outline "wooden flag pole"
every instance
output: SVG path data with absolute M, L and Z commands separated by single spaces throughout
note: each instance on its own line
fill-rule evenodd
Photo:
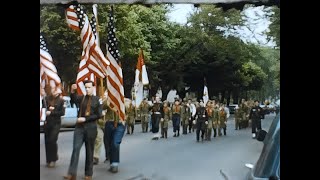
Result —
M 99 47 L 100 47 L 99 31 L 98 24 L 99 24 L 98 21 L 97 8 L 97 4 L 93 4 L 92 6 L 93 10 L 93 13 L 95 17 L 96 21 L 96 42 Z M 102 99 L 103 97 L 104 91 L 103 78 L 99 78 L 100 82 L 99 85 L 100 83 L 100 88 L 98 88 L 96 89 L 97 93 L 97 95 L 99 95 Z

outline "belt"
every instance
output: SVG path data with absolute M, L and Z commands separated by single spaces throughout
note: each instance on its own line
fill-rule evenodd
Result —
M 159 112 L 154 112 L 154 114 L 162 114 Z

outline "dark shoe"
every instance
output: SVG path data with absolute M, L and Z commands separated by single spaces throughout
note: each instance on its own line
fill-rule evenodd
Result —
M 76 176 L 68 175 L 62 177 L 64 177 L 64 179 L 69 180 L 76 180 Z
M 199 142 L 199 140 L 196 141 Z
M 128 131 L 126 134 L 130 134 Z
M 176 137 L 178 135 L 174 134 L 173 137 Z
M 85 176 L 85 178 L 83 179 L 88 180 L 92 180 L 92 176 Z
M 93 160 L 93 165 L 97 165 L 99 163 L 99 159 L 94 157 Z
M 152 140 L 158 140 L 160 138 L 158 137 L 153 137 Z
M 118 166 L 111 166 L 109 169 L 109 171 L 113 173 L 117 173 L 118 171 Z
M 164 136 L 159 137 L 162 138 L 164 138 Z

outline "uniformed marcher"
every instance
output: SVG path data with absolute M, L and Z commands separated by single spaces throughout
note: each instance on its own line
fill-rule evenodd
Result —
M 240 115 L 238 116 L 241 116 L 240 122 L 240 126 L 241 128 L 245 128 L 248 127 L 249 123 L 248 121 L 249 121 L 249 107 L 246 101 L 244 100 L 246 99 L 242 99 L 241 103 L 239 107 Z
M 255 100 L 255 106 L 253 107 L 252 108 L 249 115 L 249 119 L 251 119 L 252 123 L 252 138 L 256 138 L 256 134 L 257 130 L 261 130 L 261 118 L 263 115 L 263 111 L 261 107 L 259 105 L 259 101 L 257 100 Z
M 235 130 L 239 130 L 238 129 L 240 130 L 241 128 L 240 124 L 241 120 L 241 115 L 239 107 L 236 107 L 235 110 L 234 114 L 235 120 Z
M 208 123 L 206 127 L 206 140 L 211 141 L 212 131 L 213 126 L 214 112 L 214 108 L 215 104 L 212 102 L 211 101 L 208 105 L 207 110 L 206 108 L 208 115 Z
M 181 120 L 183 129 L 183 134 L 187 134 L 188 131 L 187 130 L 189 123 L 190 120 L 191 122 L 191 116 L 192 116 L 190 108 L 188 103 L 187 103 L 183 105 L 181 116 Z
M 136 115 L 135 117 L 136 112 L 135 114 L 135 108 L 131 100 L 128 105 L 126 107 L 126 114 L 127 130 L 127 134 L 133 134 L 134 130 L 135 121 Z
M 223 134 L 226 135 L 226 131 L 227 125 L 226 126 L 227 120 L 227 111 L 226 113 L 225 109 L 223 104 L 220 108 L 219 115 L 219 122 L 218 120 L 219 124 L 218 122 L 219 126 L 219 130 L 218 133 L 220 137 L 222 135 L 221 130 L 222 128 L 223 130 Z
M 160 98 L 158 97 L 156 97 L 152 107 L 152 113 L 151 117 L 152 125 L 152 130 L 153 136 L 152 140 L 158 140 L 159 138 L 159 127 L 160 121 L 163 116 L 161 113 L 163 112 L 162 108 L 162 103 L 160 102 Z
M 103 117 L 97 120 L 97 136 L 95 141 L 94 152 L 94 160 L 93 164 L 96 165 L 99 163 L 99 159 L 101 151 L 102 143 L 103 143 L 104 131 L 106 120 L 105 115 L 105 111 L 103 110 L 102 113 Z M 108 109 L 107 108 L 106 106 L 103 106 L 103 109 Z M 106 159 L 105 162 L 108 158 L 106 155 Z M 105 151 L 107 151 L 106 149 Z
M 194 132 L 193 126 L 193 123 L 191 122 L 195 119 L 196 109 L 196 105 L 195 107 L 194 102 L 193 104 L 190 98 L 188 101 L 188 104 L 190 108 L 191 115 L 191 119 L 189 120 L 188 127 L 189 133 L 191 133 L 191 128 Z
M 179 137 L 180 133 L 179 135 L 180 128 L 181 114 L 181 109 L 182 109 L 178 99 L 176 99 L 172 107 L 172 120 L 174 136 L 172 137 Z
M 201 107 L 197 108 L 196 117 L 196 121 L 195 119 L 194 124 L 196 124 L 196 129 L 197 127 L 196 134 L 196 138 L 197 142 L 199 142 L 199 138 L 200 132 L 201 130 L 201 138 L 202 142 L 204 140 L 205 128 L 205 124 L 209 123 L 208 122 L 208 116 L 205 106 L 204 108 L 204 103 L 202 102 L 200 102 L 200 106 Z
M 217 129 L 218 129 L 220 128 L 219 123 L 220 119 L 219 112 L 219 105 L 217 104 L 214 105 L 213 114 L 213 124 L 212 122 L 213 126 L 214 136 L 213 135 L 214 139 L 217 135 Z
M 161 119 L 160 125 L 161 129 L 161 138 L 167 138 L 168 134 L 168 123 L 171 118 L 172 114 L 171 113 L 171 109 L 172 108 L 168 107 L 168 103 L 166 102 L 164 102 L 162 111 L 164 112 L 160 114 L 164 115 L 163 116 Z
M 139 107 L 139 112 L 141 117 L 141 121 L 142 131 L 143 133 L 147 133 L 148 132 L 149 114 L 150 107 L 148 103 L 147 98 L 145 98 L 142 102 Z

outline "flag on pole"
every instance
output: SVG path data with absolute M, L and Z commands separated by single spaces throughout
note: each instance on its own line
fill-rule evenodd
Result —
M 83 48 L 81 60 L 79 66 L 77 78 L 77 82 L 78 88 L 77 90 L 79 94 L 85 94 L 84 88 L 81 88 L 82 84 L 81 84 L 83 80 L 88 79 L 93 76 L 90 74 L 93 73 L 95 78 L 96 77 L 102 78 L 106 77 L 107 71 L 107 67 L 110 63 L 104 55 L 99 46 L 97 42 L 97 38 L 96 23 L 94 16 L 89 23 L 89 19 L 85 11 L 84 7 L 79 4 L 71 4 L 66 10 L 66 19 L 69 27 L 74 30 L 80 31 L 80 35 Z
M 51 89 L 60 89 L 61 91 L 61 80 L 57 73 L 57 71 L 56 67 L 53 62 L 52 56 L 49 53 L 44 39 L 40 31 L 40 89 L 41 90 L 42 87 L 43 89 L 47 86 L 50 86 Z M 43 114 L 42 103 L 43 97 L 40 91 L 40 119 L 44 120 L 45 118 L 45 114 Z
M 134 85 L 135 93 L 135 103 L 136 107 L 139 107 L 144 97 L 143 90 L 143 86 L 149 84 L 148 76 L 146 71 L 146 67 L 144 62 L 144 58 L 143 51 L 141 48 L 140 50 L 137 62 L 135 74 L 135 81 Z
M 110 11 L 109 15 L 109 19 L 107 29 L 108 36 L 107 39 L 107 52 L 106 56 L 109 61 L 110 61 L 110 65 L 107 68 L 107 89 L 105 93 L 107 97 L 107 102 L 109 106 L 114 112 L 118 114 L 120 120 L 125 120 L 125 112 L 123 78 L 122 72 L 121 63 L 119 59 L 120 58 L 120 54 L 118 48 L 118 44 L 117 39 L 115 35 L 115 29 L 113 11 L 113 7 L 112 5 Z
M 204 78 L 204 86 L 203 97 L 204 105 L 206 106 L 207 103 L 209 99 L 208 90 L 207 85 L 206 78 Z

